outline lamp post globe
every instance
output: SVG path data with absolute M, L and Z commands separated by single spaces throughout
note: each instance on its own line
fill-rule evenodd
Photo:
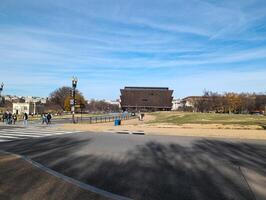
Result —
M 75 88 L 76 88 L 78 80 L 77 77 L 73 77 L 72 80 L 72 87 Z
M 0 91 L 2 91 L 4 86 L 4 85 L 3 81 L 1 84 Z
M 1 94 L 3 90 L 4 84 L 2 81 L 0 88 L 0 104 L 4 103 L 3 102 L 3 99 L 1 95 Z

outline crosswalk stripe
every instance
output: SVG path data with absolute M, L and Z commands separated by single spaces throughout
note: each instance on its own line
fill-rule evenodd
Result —
M 36 135 L 39 136 L 37 135 L 42 136 L 53 135 L 66 134 L 66 132 L 50 132 L 42 133 L 38 133 L 34 132 L 36 133 L 25 132 L 21 132 L 17 131 L 19 132 L 8 133 L 10 132 L 0 132 L 0 135 L 7 135 L 5 134 L 12 135 L 21 135 L 36 136 Z
M 22 134 L 19 133 L 17 134 L 3 133 L 5 134 L 0 133 L 0 137 L 3 135 L 9 136 L 7 135 L 14 136 L 18 136 L 31 137 L 35 137 L 39 136 L 40 137 L 44 135 L 38 135 L 40 134 L 36 135 L 38 134 L 34 135 Z
M 1 129 L 0 131 L 11 131 L 9 132 L 15 131 L 19 131 L 17 130 L 22 131 L 27 131 L 25 130 L 30 131 L 36 131 L 38 132 L 43 131 L 52 131 L 65 132 L 69 132 L 67 131 L 54 129 L 48 128 L 38 129 L 40 128 L 33 128 L 35 129 L 31 128 L 32 129 L 28 128 L 15 128 L 9 129 L 5 128 L 7 129 Z M 76 131 L 71 131 L 74 132 Z
M 21 131 L 19 130 L 15 130 L 17 131 L 0 131 L 0 133 L 12 133 L 13 134 L 18 133 L 22 133 L 35 134 L 39 134 L 52 133 L 52 131 L 46 131 L 44 132 L 40 131 L 42 132 L 38 131 L 29 131 L 25 130 Z
M 11 141 L 13 140 L 4 139 L 0 139 L 0 142 L 6 142 Z
M 48 131 L 50 132 L 45 131 L 47 132 L 40 132 L 34 131 L 36 132 L 22 131 L 11 131 L 13 132 L 7 131 L 2 132 L 4 131 L 0 131 L 0 133 L 9 133 L 14 134 L 19 133 L 24 134 L 22 133 L 34 135 L 35 134 L 42 134 L 43 135 L 53 133 L 66 133 L 64 132 L 58 132 L 56 131 L 57 132 Z
M 12 132 L 18 132 L 16 131 L 22 132 L 26 132 L 24 131 L 31 132 L 39 132 L 43 133 L 48 132 L 52 132 L 57 131 L 55 132 L 70 133 L 77 132 L 79 131 L 72 131 L 70 132 L 70 131 L 54 130 L 55 129 L 47 130 L 48 129 L 44 130 L 32 129 L 33 130 L 25 129 L 3 129 L 1 130 L 0 131 L 1 132 L 5 131 Z
M 0 142 L 5 142 L 17 140 L 28 139 L 33 138 L 37 138 L 51 136 L 66 134 L 71 133 L 76 133 L 80 131 L 72 131 L 56 130 L 51 127 L 15 127 L 13 128 L 5 128 L 0 130 Z
M 15 139 L 19 137 L 13 136 L 8 136 L 2 135 L 1 138 L 15 138 Z

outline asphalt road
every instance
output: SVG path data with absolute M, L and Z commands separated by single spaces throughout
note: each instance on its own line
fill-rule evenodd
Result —
M 0 149 L 27 156 L 34 160 L 50 168 L 66 175 L 108 191 L 117 194 L 136 199 L 150 199 L 154 200 L 169 199 L 193 200 L 197 199 L 202 200 L 244 200 L 265 199 L 261 193 L 257 193 L 244 173 L 251 171 L 264 178 L 266 174 L 266 143 L 261 141 L 204 139 L 192 137 L 156 136 L 129 135 L 110 133 L 75 133 L 49 137 L 2 143 L 0 145 Z

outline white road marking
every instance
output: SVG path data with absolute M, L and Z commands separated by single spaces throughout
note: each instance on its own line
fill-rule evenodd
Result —
M 8 128 L 0 129 L 0 142 L 5 142 L 14 140 L 18 140 L 34 138 L 46 137 L 49 136 L 66 134 L 71 133 L 75 133 L 79 131 L 74 131 L 72 132 L 70 131 L 56 130 L 50 127 L 16 127 L 14 128 Z

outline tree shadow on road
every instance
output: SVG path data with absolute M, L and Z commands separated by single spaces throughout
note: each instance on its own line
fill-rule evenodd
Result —
M 266 145 L 261 144 L 243 143 L 245 142 L 240 143 L 236 143 L 220 141 L 206 140 L 202 140 L 204 141 L 199 142 L 194 145 L 195 150 L 207 153 L 207 155 L 214 158 L 218 158 L 221 160 L 225 160 L 230 162 L 238 166 L 243 167 L 250 169 L 251 169 L 264 176 L 266 175 Z
M 64 174 L 90 184 L 114 193 L 137 199 L 170 200 L 174 199 L 189 200 L 232 200 L 253 199 L 248 187 L 238 167 L 239 166 L 251 169 L 264 176 L 266 175 L 265 169 L 266 165 L 266 145 L 252 144 L 232 142 L 227 142 L 216 140 L 199 140 L 190 146 L 183 146 L 173 143 L 169 143 L 149 142 L 144 145 L 140 145 L 120 157 L 104 156 L 89 154 L 80 154 L 72 153 L 78 149 L 82 150 L 83 146 L 90 145 L 91 140 L 76 140 L 73 138 L 63 138 L 56 140 L 52 139 L 42 140 L 32 140 L 30 146 L 20 143 L 13 145 L 9 150 L 17 153 L 29 155 L 35 160 L 51 168 Z

